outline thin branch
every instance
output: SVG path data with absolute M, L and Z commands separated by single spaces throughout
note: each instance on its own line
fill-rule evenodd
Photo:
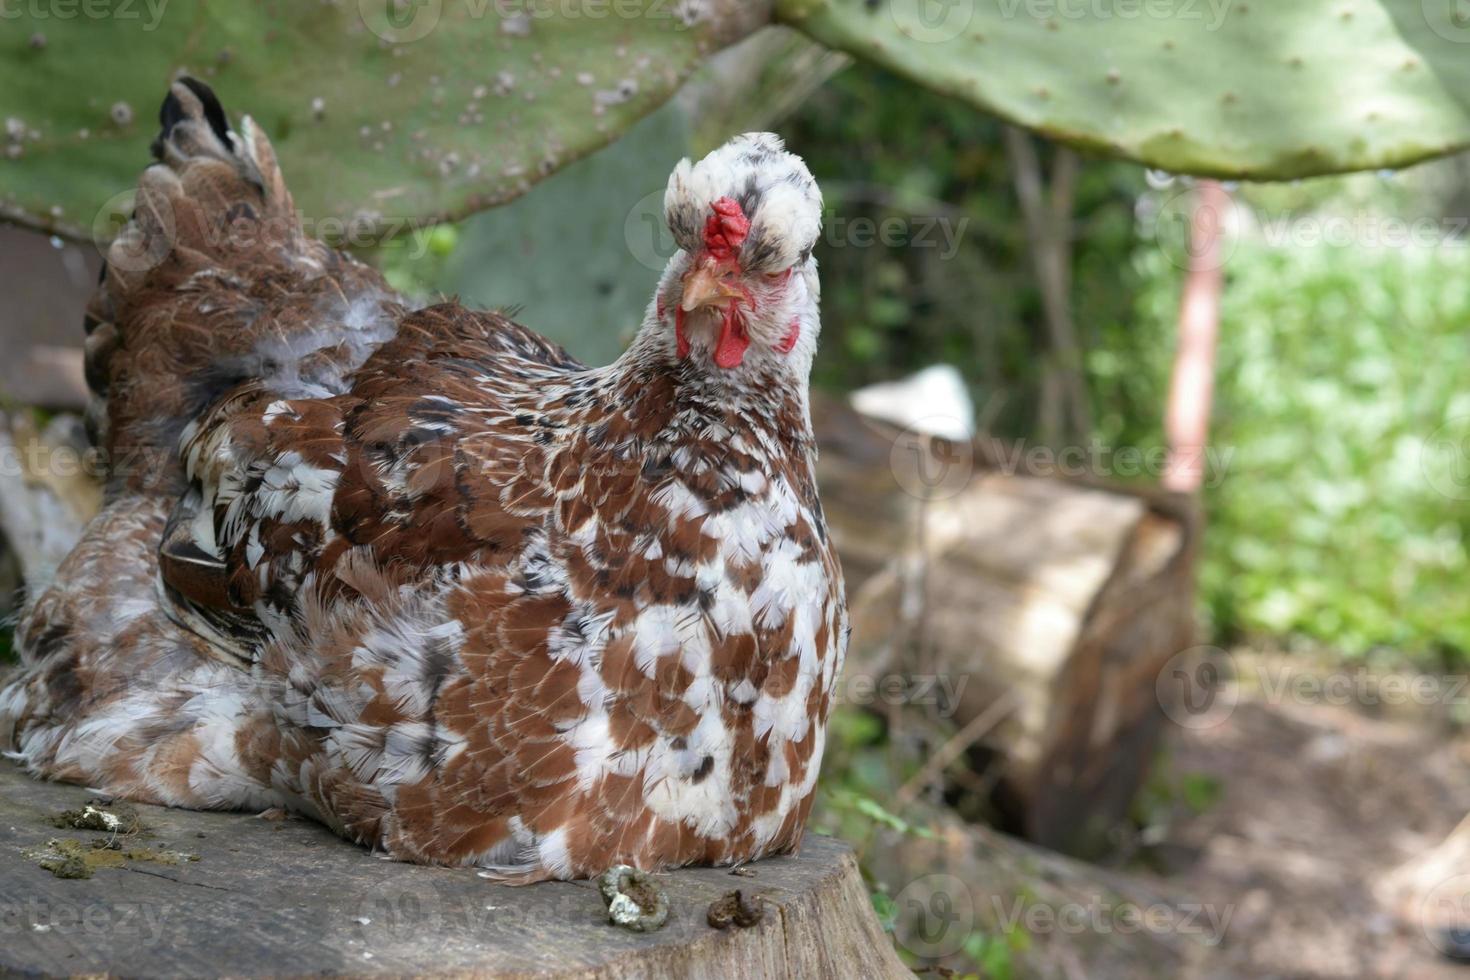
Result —
M 1091 430 L 1090 406 L 1082 371 L 1081 347 L 1076 334 L 1070 301 L 1072 252 L 1070 231 L 1079 163 L 1077 155 L 1067 148 L 1058 148 L 1048 191 L 1035 145 L 1028 134 L 1016 127 L 1006 127 L 1005 139 L 1018 201 L 1025 221 L 1032 259 L 1038 281 L 1051 353 L 1050 371 L 1056 376 L 1058 386 L 1049 397 L 1062 400 L 1062 410 L 1044 410 L 1043 416 L 1064 416 L 1073 436 L 1084 439 Z
M 1019 699 L 1013 691 L 1009 691 L 974 718 L 935 752 L 918 772 L 901 786 L 895 795 L 895 809 L 900 812 L 928 785 L 977 741 L 989 733 L 1009 716 L 1019 705 Z

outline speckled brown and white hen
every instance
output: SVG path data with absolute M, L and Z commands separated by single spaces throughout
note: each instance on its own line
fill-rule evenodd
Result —
M 267 139 L 247 118 L 236 134 L 210 90 L 188 78 L 173 85 L 132 223 L 110 250 L 108 271 L 88 316 L 88 372 L 99 397 L 95 420 L 111 466 L 106 505 L 51 587 L 29 606 L 18 633 L 24 666 L 0 693 L 0 746 L 38 776 L 87 784 L 122 797 L 190 808 L 293 808 L 402 860 L 478 866 L 510 882 L 588 876 L 620 862 L 646 868 L 743 861 L 796 848 L 807 818 L 847 631 L 842 584 L 815 487 L 807 381 L 818 332 L 818 282 L 811 252 L 820 228 L 820 194 L 804 164 L 770 134 L 741 135 L 697 164 L 681 161 L 668 182 L 665 213 L 680 249 L 666 267 L 636 342 L 614 365 L 591 370 L 509 318 L 448 303 L 414 310 L 371 269 L 305 235 Z

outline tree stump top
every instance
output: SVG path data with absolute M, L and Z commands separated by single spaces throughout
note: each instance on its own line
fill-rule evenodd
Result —
M 666 977 L 907 976 L 877 921 L 849 848 L 837 841 L 810 834 L 799 857 L 772 858 L 749 866 L 745 876 L 714 868 L 686 869 L 657 876 L 672 909 L 666 926 L 648 935 L 611 926 L 595 882 L 556 882 L 514 889 L 479 878 L 472 870 L 428 868 L 382 860 L 309 821 L 135 806 L 143 831 L 129 836 L 55 826 L 60 815 L 99 801 L 83 788 L 33 781 L 9 763 L 0 764 L 0 975 L 80 975 L 447 974 L 489 976 Z M 87 878 L 62 878 L 39 864 L 62 841 L 83 853 L 109 839 L 117 842 Z M 766 908 L 758 925 L 721 931 L 707 924 L 709 904 L 737 889 Z

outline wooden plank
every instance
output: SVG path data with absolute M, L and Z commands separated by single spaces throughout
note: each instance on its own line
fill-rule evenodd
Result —
M 1002 815 L 1005 827 L 1048 847 L 1083 855 L 1107 848 L 1112 829 L 1127 820 L 1132 799 L 1149 769 L 1164 718 L 1156 682 L 1170 659 L 1194 644 L 1193 571 L 1200 523 L 1191 498 L 1080 476 L 1065 478 L 1031 470 L 1026 458 L 988 439 L 967 444 L 920 440 L 819 397 L 812 413 L 822 453 L 818 467 L 824 506 L 847 576 L 853 632 L 843 682 L 847 691 L 889 679 L 942 683 L 952 692 L 955 704 L 888 704 L 889 731 L 907 724 L 932 739 L 956 736 L 984 719 L 958 753 L 997 778 L 980 801 Z
M 4 269 L 4 303 L 0 303 L 0 393 L 9 403 L 79 410 L 85 406 L 86 390 L 81 371 L 82 323 L 85 307 L 98 279 L 101 257 L 94 245 L 55 244 L 46 236 L 13 227 L 0 226 L 0 269 Z
M 733 876 L 728 869 L 685 869 L 657 877 L 670 896 L 670 923 L 654 934 L 635 934 L 609 925 L 595 882 L 556 882 L 516 889 L 488 882 L 469 870 L 427 868 L 381 860 L 309 821 L 138 807 L 153 849 L 197 854 L 198 860 L 175 866 L 132 861 L 127 868 L 99 868 L 91 879 L 56 878 L 28 856 L 58 837 L 89 841 L 107 834 L 55 829 L 50 819 L 96 798 L 81 788 L 33 781 L 7 762 L 0 766 L 0 975 L 366 975 L 383 974 L 632 978 L 839 976 L 908 977 L 880 928 L 848 847 L 812 834 L 799 857 L 774 858 L 749 866 L 750 876 Z M 736 888 L 767 902 L 767 914 L 754 928 L 719 931 L 706 924 L 709 903 Z

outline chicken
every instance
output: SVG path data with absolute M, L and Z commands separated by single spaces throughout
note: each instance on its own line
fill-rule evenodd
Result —
M 610 367 L 589 368 L 508 317 L 448 303 L 416 309 L 364 264 L 305 236 L 267 137 L 246 117 L 235 133 L 209 88 L 187 77 L 172 86 L 132 221 L 115 243 L 86 324 L 94 428 L 110 462 L 105 508 L 17 630 L 23 667 L 0 691 L 0 747 L 38 777 L 88 784 L 118 797 L 187 808 L 296 810 L 399 860 L 475 867 L 510 883 L 585 877 L 622 863 L 650 870 L 696 863 L 731 864 L 797 849 L 808 816 L 848 629 L 841 575 L 817 497 L 807 384 L 819 329 L 815 245 L 821 196 L 805 165 L 770 134 L 741 135 L 697 163 L 681 161 L 667 183 L 665 214 L 677 244 L 632 347 Z

